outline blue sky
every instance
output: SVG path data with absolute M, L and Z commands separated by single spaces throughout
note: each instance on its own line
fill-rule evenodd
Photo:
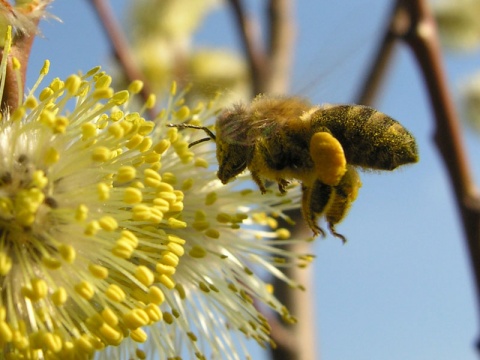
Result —
M 400 45 L 375 106 L 404 124 L 418 139 L 421 163 L 390 173 L 362 173 L 363 187 L 348 217 L 336 228 L 349 239 L 346 245 L 331 237 L 315 241 L 313 251 L 317 257 L 313 267 L 315 281 L 312 289 L 317 311 L 312 317 L 317 324 L 318 352 L 325 360 L 428 359 L 444 360 L 457 359 L 472 360 L 477 358 L 474 351 L 474 342 L 480 334 L 471 275 L 461 227 L 445 168 L 433 143 L 433 118 L 420 74 L 408 48 Z M 386 0 L 340 0 L 335 2 L 297 1 L 298 36 L 292 92 L 305 94 L 315 103 L 348 103 L 352 101 L 374 49 L 391 2 Z M 109 45 L 87 1 L 55 1 L 50 12 L 62 19 L 63 23 L 51 20 L 42 24 L 43 37 L 36 40 L 29 69 L 29 86 L 33 83 L 44 59 L 51 59 L 51 74 L 60 77 L 101 64 L 108 66 Z M 237 39 L 230 27 L 228 14 L 220 12 L 211 16 L 198 36 L 199 44 L 233 44 Z M 446 56 L 445 62 L 453 92 L 460 80 L 467 78 L 480 66 L 480 53 L 467 56 Z M 480 138 L 464 129 L 467 147 L 477 181 L 480 177 Z M 120 17 L 127 1 L 111 1 Z M 261 352 L 255 352 L 256 359 L 261 357 Z

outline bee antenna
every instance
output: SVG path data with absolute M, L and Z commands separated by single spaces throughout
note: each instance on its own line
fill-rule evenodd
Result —
M 215 134 L 206 127 L 204 127 L 188 124 L 182 123 L 180 124 L 167 124 L 168 127 L 176 127 L 182 129 L 186 128 L 190 128 L 202 130 L 209 136 L 209 138 L 205 138 L 198 141 L 191 143 L 189 147 L 196 144 L 213 139 L 211 140 L 216 141 L 216 137 Z
M 212 138 L 210 137 L 205 137 L 207 138 L 203 138 L 193 142 L 188 145 L 188 148 L 192 148 L 191 147 L 200 143 L 212 140 Z M 214 141 L 214 138 L 213 139 Z

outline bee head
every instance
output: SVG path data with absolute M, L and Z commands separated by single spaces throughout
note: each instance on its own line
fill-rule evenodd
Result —
M 228 143 L 217 137 L 217 147 L 216 152 L 219 165 L 219 169 L 216 176 L 225 184 L 245 170 L 253 153 L 253 146 L 248 146 Z
M 216 131 L 217 135 L 216 144 L 217 159 L 219 164 L 219 169 L 217 173 L 218 178 L 225 184 L 246 169 L 252 156 L 255 144 L 249 136 L 248 112 L 243 106 L 237 105 L 231 109 L 224 111 L 218 118 L 216 124 Z

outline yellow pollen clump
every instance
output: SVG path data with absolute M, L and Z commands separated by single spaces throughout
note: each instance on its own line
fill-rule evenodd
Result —
M 196 158 L 194 164 L 194 166 L 204 168 L 208 168 L 209 164 L 208 163 L 205 159 L 200 158 Z
M 98 222 L 101 228 L 106 231 L 113 231 L 117 229 L 118 225 L 118 224 L 114 217 L 110 216 L 105 216 L 101 218 L 100 218 Z
M 56 163 L 57 163 L 60 158 L 60 154 L 59 153 L 55 148 L 51 147 L 47 149 L 44 156 L 44 160 L 47 165 L 52 165 Z
M 169 218 L 167 221 L 170 228 L 175 229 L 182 229 L 187 227 L 187 223 L 174 218 Z
M 136 170 L 134 167 L 130 166 L 123 166 L 121 167 L 120 167 L 117 173 L 117 177 L 116 180 L 121 183 L 130 181 L 136 178 Z
M 58 250 L 61 256 L 66 262 L 71 264 L 72 263 L 75 261 L 76 256 L 76 252 L 74 248 L 70 245 L 63 244 L 58 247 Z
M 105 294 L 107 298 L 114 302 L 115 302 L 119 303 L 124 301 L 126 297 L 125 293 L 119 286 L 115 284 L 111 284 L 105 291 Z
M 213 205 L 216 201 L 218 196 L 216 192 L 209 192 L 205 198 L 205 205 L 210 206 L 208 205 Z
M 88 267 L 89 270 L 91 274 L 95 277 L 99 279 L 106 279 L 108 276 L 109 272 L 108 268 L 107 268 L 103 266 L 94 264 L 90 264 Z
M 72 75 L 68 77 L 65 82 L 65 87 L 70 94 L 74 96 L 78 91 L 80 87 L 81 83 L 81 80 L 79 76 L 77 75 Z
M 3 276 L 7 275 L 10 271 L 12 267 L 12 260 L 5 252 L 1 251 L 0 254 L 0 275 Z
M 148 315 L 144 310 L 140 309 L 133 309 L 123 315 L 123 320 L 125 324 L 129 329 L 134 330 L 149 323 L 149 319 Z
M 56 290 L 56 291 L 52 293 L 51 298 L 54 304 L 58 306 L 60 306 L 66 303 L 68 296 L 67 291 L 62 287 L 61 287 Z
M 148 295 L 148 300 L 152 303 L 158 305 L 162 304 L 165 300 L 165 296 L 162 290 L 156 286 L 152 286 L 149 288 Z
M 95 137 L 97 133 L 97 127 L 92 123 L 85 123 L 83 124 L 82 124 L 81 128 L 83 140 L 86 140 Z
M 159 154 L 163 154 L 171 145 L 171 143 L 170 141 L 166 139 L 163 139 L 157 143 L 153 148 L 153 152 L 154 151 Z
M 75 219 L 78 221 L 85 221 L 88 215 L 88 208 L 86 205 L 82 204 L 80 204 L 77 208 L 75 212 Z
M 141 343 L 145 342 L 146 341 L 148 337 L 146 333 L 143 329 L 139 328 L 136 329 L 131 331 L 130 334 L 130 338 L 136 342 Z
M 123 201 L 128 204 L 132 204 L 141 203 L 143 199 L 142 192 L 142 191 L 136 188 L 130 187 L 129 187 L 124 190 L 124 194 Z
M 214 239 L 218 239 L 220 236 L 220 232 L 218 230 L 210 228 L 205 231 L 205 235 L 209 237 Z
M 143 285 L 148 286 L 152 285 L 155 279 L 154 275 L 150 269 L 145 266 L 141 265 L 137 266 L 135 272 L 135 276 Z
M 97 220 L 92 220 L 94 221 L 90 221 L 85 227 L 84 230 L 84 234 L 88 236 L 93 236 L 97 234 L 97 232 L 102 228 Z
M 85 281 L 81 281 L 81 282 L 75 285 L 74 288 L 77 293 L 82 297 L 87 300 L 88 300 L 92 299 L 95 293 L 95 291 L 93 287 L 89 282 Z
M 111 188 L 108 184 L 104 183 L 100 183 L 97 185 L 97 189 L 99 200 L 104 201 L 104 200 L 108 200 L 110 196 L 110 192 Z
M 199 258 L 204 258 L 207 254 L 206 250 L 204 248 L 197 245 L 196 245 L 192 247 L 188 254 L 189 254 L 190 257 L 201 259 Z
M 112 154 L 111 150 L 104 146 L 99 146 L 95 148 L 94 148 L 92 152 L 92 160 L 98 162 L 105 162 L 111 159 L 112 158 Z
M 175 284 L 171 277 L 165 274 L 161 274 L 157 279 L 159 282 L 169 289 L 173 289 L 175 286 Z

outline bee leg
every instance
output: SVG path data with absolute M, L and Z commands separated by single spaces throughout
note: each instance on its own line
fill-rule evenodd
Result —
M 334 192 L 325 216 L 329 226 L 330 232 L 336 237 L 340 238 L 345 244 L 346 240 L 344 236 L 336 232 L 335 225 L 344 219 L 351 205 L 357 196 L 361 183 L 358 173 L 353 167 L 349 166 L 348 167 L 347 171 L 338 185 L 334 187 Z
M 279 190 L 282 195 L 286 193 L 286 189 L 285 188 L 289 185 L 289 181 L 288 181 L 284 179 L 277 179 L 278 187 Z
M 317 177 L 322 183 L 333 186 L 338 184 L 347 170 L 347 164 L 343 148 L 339 141 L 328 132 L 319 131 L 315 133 L 310 140 L 309 152 L 314 163 Z
M 322 237 L 326 237 L 325 231 L 317 225 L 317 213 L 321 213 L 325 207 L 328 202 L 328 196 L 320 196 L 315 199 L 316 193 L 316 186 L 312 187 L 308 187 L 302 184 L 302 211 L 304 219 L 309 227 L 313 232 L 315 236 L 321 235 Z M 324 186 L 324 190 L 331 190 L 330 186 L 322 184 L 319 181 L 315 182 Z M 321 202 L 325 202 L 322 206 Z M 317 201 L 320 199 L 322 201 Z
M 251 174 L 252 178 L 257 185 L 258 185 L 260 190 L 262 194 L 264 194 L 268 191 L 267 190 L 263 182 L 256 171 L 251 171 Z
M 332 235 L 342 240 L 342 241 L 344 245 L 347 241 L 347 239 L 342 235 L 337 232 L 336 231 L 333 223 L 328 223 L 329 229 Z

